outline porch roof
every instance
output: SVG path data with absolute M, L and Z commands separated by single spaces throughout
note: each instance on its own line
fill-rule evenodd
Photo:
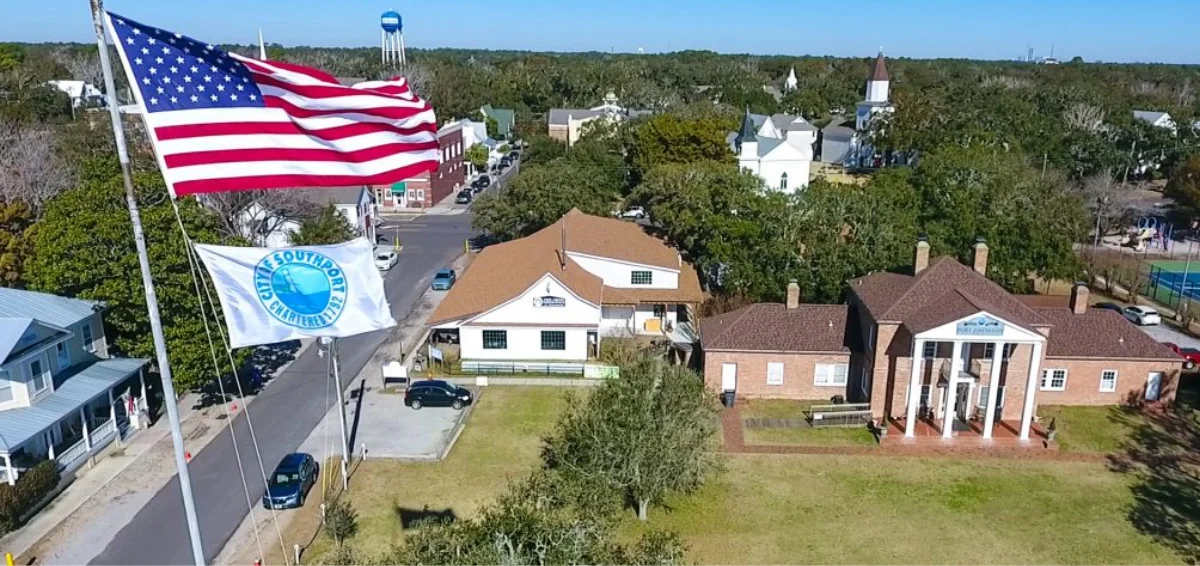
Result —
M 118 384 L 134 374 L 147 363 L 147 359 L 133 359 L 120 358 L 102 360 L 70 368 L 69 375 L 53 393 L 29 407 L 0 411 L 0 453 L 7 453 L 21 446 L 57 422 L 77 411 L 87 403 L 106 393 Z

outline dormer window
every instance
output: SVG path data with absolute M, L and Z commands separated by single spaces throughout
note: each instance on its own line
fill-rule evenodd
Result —
M 652 283 L 653 275 L 651 271 L 631 271 L 631 285 L 651 285 Z

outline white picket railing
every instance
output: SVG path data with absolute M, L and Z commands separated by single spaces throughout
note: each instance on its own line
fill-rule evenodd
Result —
M 77 443 L 61 453 L 56 455 L 56 461 L 61 471 L 70 471 L 76 469 L 84 460 L 88 453 L 88 448 L 86 440 L 80 439 Z
M 91 432 L 91 441 L 94 448 L 100 448 L 104 446 L 106 442 L 115 436 L 116 432 L 116 426 L 115 419 L 110 417 L 109 420 L 102 424 Z

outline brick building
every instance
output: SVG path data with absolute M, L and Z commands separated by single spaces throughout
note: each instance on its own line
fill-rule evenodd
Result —
M 946 256 L 930 261 L 928 242 L 918 241 L 911 274 L 880 272 L 850 281 L 847 306 L 799 306 L 798 289 L 789 289 L 789 305 L 755 305 L 703 321 L 701 331 L 706 384 L 717 390 L 735 390 L 738 396 L 825 400 L 840 394 L 850 401 L 868 403 L 877 427 L 907 437 L 929 435 L 947 438 L 964 435 L 987 439 L 1006 436 L 1027 440 L 1037 431 L 1034 423 L 1038 405 L 1112 405 L 1130 402 L 1172 402 L 1183 360 L 1113 311 L 1088 308 L 1088 287 L 1077 284 L 1068 303 L 1048 307 L 1044 297 L 1013 296 L 986 278 L 988 247 L 977 242 L 972 268 Z
M 424 174 L 387 186 L 375 186 L 376 201 L 385 209 L 416 208 L 430 208 L 454 193 L 466 183 L 466 167 L 463 154 L 465 150 L 461 123 L 456 122 L 441 129 L 438 133 L 438 140 L 440 152 L 438 171 Z

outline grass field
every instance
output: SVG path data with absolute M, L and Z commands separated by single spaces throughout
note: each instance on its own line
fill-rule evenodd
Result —
M 744 442 L 748 445 L 793 445 L 816 446 L 860 446 L 877 444 L 874 435 L 864 427 L 840 428 L 757 428 L 743 427 Z M 753 399 L 745 401 L 741 409 L 742 418 L 756 418 L 805 419 L 805 409 L 814 404 L 828 404 L 824 401 L 814 402 L 772 399 L 768 400 Z
M 651 511 L 650 526 L 680 531 L 689 547 L 689 558 L 700 563 L 774 564 L 795 563 L 865 564 L 990 564 L 1181 563 L 1178 557 L 1133 528 L 1126 516 L 1133 500 L 1127 476 L 1109 472 L 1102 465 L 1047 462 L 821 456 L 742 455 L 729 459 L 726 474 L 693 496 L 679 498 Z M 635 533 L 642 527 L 631 520 L 627 529 Z
M 1062 451 L 1113 453 L 1124 447 L 1127 440 L 1138 425 L 1146 422 L 1145 417 L 1135 410 L 1117 406 L 1045 406 L 1037 409 L 1043 424 L 1047 426 L 1053 420 L 1058 431 L 1056 438 Z
M 1136 501 L 1138 474 L 1110 472 L 1104 464 L 1012 460 L 888 458 L 863 456 L 746 455 L 728 455 L 724 472 L 695 494 L 676 497 L 651 508 L 649 527 L 679 531 L 688 546 L 689 563 L 832 563 L 957 563 L 988 564 L 1181 563 L 1180 557 L 1133 526 L 1133 509 L 1161 509 L 1161 504 Z M 450 457 L 440 463 L 365 462 L 355 472 L 348 497 L 359 514 L 360 531 L 351 544 L 371 556 L 403 542 L 405 520 L 427 512 L 468 517 L 537 465 L 542 436 L 550 431 L 564 406 L 561 389 L 497 387 L 487 389 Z M 1099 410 L 1085 422 L 1074 410 L 1065 413 L 1075 424 L 1069 435 L 1081 447 L 1103 447 L 1112 431 L 1100 433 Z M 289 544 L 310 539 L 319 521 L 316 505 L 309 505 L 285 535 Z M 305 562 L 315 563 L 331 546 L 322 535 L 305 551 Z M 632 535 L 644 530 L 629 511 L 624 521 L 624 533 Z M 753 414 L 776 415 L 780 408 L 766 404 Z

